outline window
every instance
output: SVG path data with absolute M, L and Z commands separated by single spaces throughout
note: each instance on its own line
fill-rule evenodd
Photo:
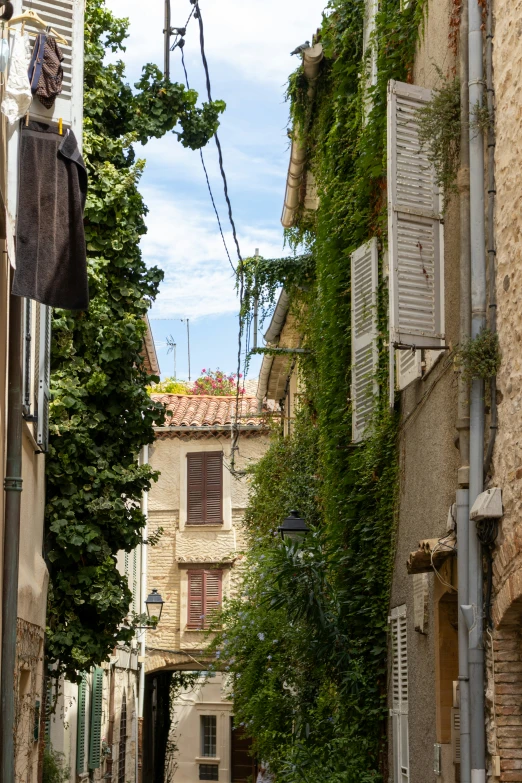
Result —
M 394 783 L 410 783 L 409 768 L 408 709 L 408 672 L 406 605 L 393 608 L 389 621 L 391 625 L 392 657 L 392 688 L 393 700 L 391 713 L 392 717 L 393 745 Z
M 99 769 L 101 761 L 101 728 L 103 697 L 103 668 L 96 667 L 93 674 L 92 681 L 91 704 L 91 722 L 90 729 L 89 760 L 88 765 L 90 770 Z
M 199 780 L 206 780 L 219 781 L 219 767 L 214 764 L 199 764 Z
M 444 343 L 444 303 L 443 230 L 440 212 L 440 197 L 435 170 L 420 142 L 417 111 L 430 101 L 432 94 L 430 90 L 391 80 L 388 87 L 388 198 L 390 342 L 419 348 Z M 397 363 L 398 385 L 401 390 L 419 376 L 421 371 L 420 350 L 402 348 Z
M 374 377 L 378 364 L 377 329 L 378 250 L 376 238 L 372 240 L 356 250 L 351 257 L 351 276 L 352 364 L 352 382 L 351 386 L 352 408 L 352 438 L 355 442 L 362 440 L 373 413 L 378 387 Z
M 201 716 L 201 757 L 216 757 L 216 716 L 214 715 Z
M 223 524 L 223 454 L 221 450 L 215 452 L 193 452 L 187 454 L 187 487 L 188 491 L 187 504 L 187 524 L 197 525 L 210 524 Z
M 188 610 L 187 627 L 194 629 L 203 629 L 208 627 L 212 620 L 212 615 L 221 607 L 222 593 L 222 572 L 217 570 L 188 570 Z
M 125 783 L 126 755 L 127 729 L 127 716 L 126 693 L 125 689 L 124 689 L 121 709 L 119 743 L 118 768 L 118 783 Z

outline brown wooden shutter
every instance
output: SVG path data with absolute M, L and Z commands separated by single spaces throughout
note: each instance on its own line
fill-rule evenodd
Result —
M 187 514 L 187 524 L 223 524 L 223 454 L 221 450 L 215 452 L 196 452 L 187 454 L 187 483 L 188 491 Z
M 206 461 L 205 484 L 205 496 L 206 506 L 205 521 L 210 524 L 221 524 L 223 521 L 223 464 L 222 460 L 223 454 L 220 450 L 219 452 L 205 452 Z
M 205 452 L 187 453 L 187 485 L 188 489 L 187 524 L 203 524 L 205 511 L 204 496 L 205 456 Z
M 213 619 L 213 615 L 221 608 L 222 592 L 222 572 L 217 570 L 205 571 L 204 578 L 204 594 L 205 598 L 204 607 L 204 612 L 205 616 L 204 621 L 205 627 L 209 626 Z
M 204 624 L 204 578 L 205 572 L 202 570 L 188 570 L 188 611 L 187 626 L 190 628 L 202 628 Z

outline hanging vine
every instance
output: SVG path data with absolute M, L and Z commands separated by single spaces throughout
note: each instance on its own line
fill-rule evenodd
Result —
M 49 660 L 57 664 L 53 672 L 76 680 L 79 672 L 107 659 L 116 642 L 128 642 L 134 634 L 133 623 L 127 619 L 132 596 L 115 563 L 118 550 L 130 551 L 138 545 L 145 520 L 138 501 L 159 475 L 136 461 L 141 447 L 153 441 L 153 423 L 163 421 L 163 409 L 147 394 L 147 385 L 160 379 L 148 375 L 141 354 L 146 325 L 143 319 L 156 295 L 164 273 L 156 267 L 146 268 L 139 249 L 139 239 L 146 231 L 144 219 L 147 210 L 137 187 L 145 162 L 136 161 L 132 144 L 173 131 L 184 145 L 195 149 L 205 144 L 215 132 L 224 104 L 218 101 L 197 108 L 197 94 L 182 85 L 164 81 L 156 66 L 146 65 L 134 92 L 125 81 L 123 62 L 105 64 L 105 53 L 122 51 L 129 21 L 115 18 L 101 0 L 87 0 L 85 30 L 84 153 L 89 174 L 89 188 L 85 218 L 91 305 L 88 312 L 78 313 L 56 310 L 53 325 L 50 425 L 50 448 L 47 460 L 47 495 L 45 548 L 51 576 L 46 647 Z
M 263 290 L 267 302 L 278 284 L 290 288 L 292 309 L 305 352 L 299 355 L 300 402 L 290 438 L 277 437 L 265 457 L 252 469 L 250 503 L 246 515 L 249 544 L 242 596 L 225 607 L 222 632 L 214 643 L 220 666 L 232 672 L 234 709 L 259 754 L 283 783 L 323 780 L 333 783 L 378 783 L 388 779 L 386 733 L 387 618 L 392 570 L 398 466 L 396 442 L 397 420 L 388 408 L 387 288 L 383 281 L 378 292 L 379 401 L 367 439 L 358 445 L 351 442 L 351 299 L 350 254 L 373 236 L 379 240 L 382 281 L 382 253 L 387 243 L 386 167 L 386 110 L 388 80 L 410 81 L 416 46 L 423 29 L 425 0 L 413 0 L 402 10 L 400 0 L 381 0 L 372 44 L 377 47 L 378 83 L 365 89 L 365 58 L 363 54 L 364 1 L 330 0 L 319 34 L 325 55 L 312 104 L 301 67 L 290 79 L 289 90 L 291 122 L 298 127 L 307 152 L 307 164 L 317 182 L 319 205 L 315 215 L 301 213 L 286 238 L 296 251 L 304 244 L 309 259 L 305 278 L 295 285 L 291 265 L 279 269 L 280 277 L 275 281 L 269 261 L 258 267 L 255 259 L 247 260 L 258 297 Z M 274 532 L 291 508 L 298 508 L 312 529 L 302 546 L 281 544 Z

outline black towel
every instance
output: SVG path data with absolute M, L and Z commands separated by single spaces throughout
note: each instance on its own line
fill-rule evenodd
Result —
M 87 189 L 87 173 L 73 132 L 69 130 L 61 137 L 56 127 L 33 121 L 21 127 L 20 168 L 16 239 L 16 265 L 12 293 L 19 296 L 24 296 L 54 307 L 73 310 L 86 310 L 89 305 L 86 252 L 83 218 Z

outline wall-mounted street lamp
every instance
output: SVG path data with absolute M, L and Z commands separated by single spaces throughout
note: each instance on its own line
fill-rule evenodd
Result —
M 148 597 L 145 602 L 148 618 L 156 621 L 156 625 L 159 623 L 161 616 L 164 603 L 165 603 L 162 597 L 155 588 Z
M 304 519 L 300 517 L 299 512 L 295 510 L 292 510 L 287 518 L 285 518 L 281 526 L 277 529 L 283 540 L 302 540 L 310 530 Z

